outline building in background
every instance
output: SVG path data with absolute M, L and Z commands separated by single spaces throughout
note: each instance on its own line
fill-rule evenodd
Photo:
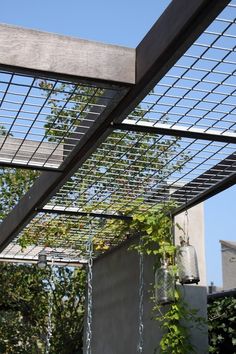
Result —
M 221 240 L 220 241 L 221 245 L 222 263 L 223 286 L 223 290 L 227 290 L 236 288 L 236 242 Z

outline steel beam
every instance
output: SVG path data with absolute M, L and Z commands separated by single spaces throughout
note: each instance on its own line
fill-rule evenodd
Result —
M 231 187 L 236 184 L 236 173 L 233 173 L 226 177 L 222 180 L 211 187 L 204 192 L 200 194 L 196 197 L 192 199 L 184 205 L 177 209 L 173 211 L 173 215 L 175 216 L 183 212 L 187 209 L 191 208 L 200 203 L 203 202 L 219 193 Z
M 117 129 L 126 131 L 130 131 L 148 133 L 159 135 L 163 135 L 179 137 L 183 137 L 193 139 L 198 139 L 219 142 L 236 144 L 236 135 L 235 133 L 231 135 L 227 134 L 220 134 L 205 132 L 203 131 L 201 132 L 193 129 L 189 130 L 183 128 L 185 127 L 180 127 L 179 129 L 169 128 L 162 125 L 157 126 L 157 125 L 153 126 L 149 124 L 145 123 L 140 123 L 134 124 L 128 123 L 113 124 L 113 129 Z

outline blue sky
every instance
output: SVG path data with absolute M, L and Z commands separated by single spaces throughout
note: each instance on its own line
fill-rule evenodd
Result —
M 25 0 L 10 0 L 1 2 L 0 22 L 46 31 L 73 36 L 81 38 L 132 47 L 136 47 L 139 42 L 164 10 L 170 1 L 164 0 L 159 1 L 155 0 L 148 0 L 110 1 L 106 0 L 94 1 L 84 1 L 74 0 L 65 1 L 57 0 L 43 0 L 39 1 Z M 217 284 L 221 285 L 221 265 L 219 239 L 232 240 L 236 239 L 235 231 L 236 227 L 235 206 L 236 186 L 208 200 L 205 204 L 205 220 L 207 263 L 208 282 L 213 281 Z
M 227 240 L 236 241 L 236 210 L 235 206 L 236 194 L 236 185 L 219 194 L 211 198 L 205 202 L 205 222 L 206 244 L 207 272 L 208 283 L 213 280 L 216 285 L 220 285 L 222 281 L 221 266 L 221 254 L 219 240 Z
M 88 0 L 84 1 L 76 0 L 63 1 L 59 0 L 42 0 L 38 1 L 26 0 L 9 0 L 1 2 L 0 22 L 6 23 L 47 31 L 79 37 L 80 38 L 133 47 L 135 47 L 170 2 L 166 0 L 146 0 L 112 1 L 104 0 L 94 1 Z

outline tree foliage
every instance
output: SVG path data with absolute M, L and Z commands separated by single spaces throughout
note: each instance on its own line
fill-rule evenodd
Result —
M 0 219 L 1 220 L 10 212 L 20 199 L 29 189 L 32 185 L 34 181 L 38 176 L 39 174 L 37 171 L 12 168 L 1 168 L 0 171 Z
M 140 194 L 145 194 L 145 190 L 157 189 L 159 181 L 163 181 L 175 171 L 180 171 L 190 157 L 184 154 L 179 153 L 176 159 L 176 153 L 181 146 L 181 140 L 176 137 L 163 137 L 147 134 L 141 138 L 134 132 L 128 133 L 115 132 L 109 137 L 119 142 L 113 146 L 112 154 L 108 154 L 95 162 L 88 160 L 87 167 L 91 169 L 94 179 L 92 187 L 88 175 L 83 176 L 79 190 L 72 187 L 78 183 L 72 177 L 70 181 L 72 192 L 66 197 L 72 207 L 75 200 L 77 208 L 85 205 L 85 211 L 89 211 L 96 207 L 115 211 L 120 209 L 120 194 L 128 196 L 122 200 L 122 212 L 129 214 L 134 212 L 135 206 L 133 199 L 137 199 L 137 207 L 140 202 L 134 189 L 138 189 Z M 51 271 L 37 270 L 34 266 L 5 266 L 1 270 L 3 284 L 0 308 L 0 349 L 6 353 L 42 353 L 44 349 L 47 326 L 48 296 L 50 285 L 47 280 Z M 64 354 L 81 353 L 82 344 L 85 275 L 81 268 L 73 272 L 69 269 L 58 268 L 53 293 L 53 331 L 51 353 Z M 57 91 L 49 98 L 48 103 L 51 111 L 44 126 L 46 139 L 53 142 L 64 143 L 66 132 L 74 132 L 81 123 L 83 119 L 104 92 L 93 87 L 61 84 L 57 86 Z M 141 231 L 145 230 L 147 236 L 144 240 L 147 253 L 161 255 L 164 249 L 170 260 L 170 264 L 174 267 L 174 257 L 175 249 L 170 239 L 163 236 L 170 228 L 170 222 L 164 216 L 162 210 L 157 210 L 155 214 L 148 214 L 143 218 L 138 214 L 134 219 L 134 223 L 123 225 L 119 231 L 116 225 L 117 237 L 123 239 L 129 228 Z M 32 171 L 25 171 L 14 169 L 3 169 L 0 178 L 1 200 L 2 209 L 0 215 L 2 219 L 29 188 L 39 173 Z M 67 242 L 71 228 L 79 226 L 70 222 L 63 224 L 55 218 L 54 222 L 49 222 L 38 226 L 33 234 L 25 230 L 19 241 L 22 247 L 32 244 L 38 244 L 43 232 L 45 240 L 44 246 L 56 247 L 53 242 L 58 234 Z M 39 85 L 48 98 L 53 86 L 50 82 L 42 81 Z M 110 181 L 114 178 L 117 185 L 117 192 L 110 191 Z M 133 163 L 140 151 L 146 151 L 142 156 L 141 163 Z M 106 226 L 111 226 L 111 232 L 115 224 L 108 220 Z M 102 178 L 109 169 L 109 179 Z M 117 171 L 126 171 L 117 177 Z M 68 107 L 65 103 L 69 98 L 71 101 Z M 158 171 L 158 176 L 153 177 L 154 171 Z M 174 336 L 162 340 L 171 341 Z M 101 244 L 104 250 L 109 246 Z M 146 187 L 144 181 L 150 181 Z M 128 201 L 132 201 L 132 209 Z M 132 188 L 135 181 L 136 187 Z
M 39 87 L 42 89 L 42 93 L 46 96 L 48 96 L 48 104 L 50 107 L 50 113 L 47 117 L 47 120 L 44 126 L 47 139 L 53 142 L 64 142 L 64 138 L 69 131 L 73 131 L 80 125 L 82 120 L 90 110 L 92 105 L 97 102 L 98 98 L 103 94 L 103 90 L 99 89 L 94 86 L 70 84 L 66 83 L 58 84 L 56 89 L 53 89 L 53 84 L 49 81 L 43 80 L 38 82 Z M 66 103 L 70 100 L 70 104 Z M 52 88 L 53 90 L 53 96 L 52 93 Z
M 208 308 L 209 330 L 209 353 L 223 354 L 228 353 L 236 354 L 236 298 L 232 296 L 230 297 L 224 297 L 216 299 L 209 303 Z
M 74 269 L 70 268 L 56 267 L 53 285 L 49 281 L 51 270 L 49 268 L 45 270 L 40 269 L 35 266 L 19 265 L 6 265 L 0 264 L 0 280 L 1 284 L 0 293 L 0 353 L 27 354 L 44 353 L 47 333 L 48 329 L 48 316 L 49 308 L 48 304 L 49 296 L 49 292 L 52 291 L 52 332 L 50 354 L 61 354 L 82 353 L 82 349 L 85 291 L 85 270 L 81 268 Z

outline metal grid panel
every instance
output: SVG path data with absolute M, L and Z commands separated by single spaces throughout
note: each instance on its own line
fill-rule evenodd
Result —
M 78 172 L 64 185 L 46 207 L 56 213 L 39 213 L 22 232 L 20 237 L 33 237 L 36 247 L 50 246 L 51 241 L 56 248 L 62 247 L 67 252 L 67 257 L 84 259 L 87 236 L 91 231 L 91 221 L 95 244 L 96 255 L 121 242 L 125 237 L 118 239 L 112 232 L 115 220 L 75 215 L 78 212 L 104 214 L 118 216 L 155 208 L 158 203 L 172 200 L 178 208 L 199 196 L 236 172 L 236 161 L 235 144 L 188 138 L 182 138 L 135 132 L 126 132 L 117 130 L 109 137 L 100 146 L 82 166 Z M 200 37 L 139 105 L 129 117 L 135 123 L 147 122 L 157 126 L 206 133 L 235 136 L 236 117 L 235 104 L 235 63 L 236 5 L 234 0 Z M 48 233 L 48 226 L 59 225 L 59 230 L 63 225 L 67 228 L 65 235 L 52 232 Z M 16 241 L 6 250 L 5 257 L 15 246 Z M 74 210 L 74 215 L 69 213 Z
M 236 54 L 235 50 L 236 46 L 236 2 L 232 1 L 219 16 L 187 51 L 141 103 L 129 117 L 134 122 L 149 122 L 157 126 L 161 126 L 178 129 L 190 130 L 219 134 L 230 134 L 236 136 L 235 132 L 236 128 L 236 112 L 235 108 L 236 96 Z
M 13 242 L 7 246 L 1 254 L 0 261 L 5 261 L 25 263 L 29 262 L 32 263 L 37 263 L 39 252 L 43 252 L 47 254 L 47 261 L 53 261 L 55 263 L 66 265 L 76 265 L 87 262 L 85 258 L 80 257 L 80 253 L 74 250 L 63 247 L 44 247 L 44 245 L 37 245 L 28 246 L 22 250 L 21 246 L 17 242 Z
M 38 246 L 53 247 L 64 250 L 64 258 L 72 261 L 76 258 L 83 261 L 86 257 L 86 242 L 92 229 L 96 256 L 117 245 L 126 238 L 125 234 L 121 238 L 112 230 L 117 221 L 112 219 L 88 216 L 90 212 L 108 216 L 132 215 L 134 213 L 154 209 L 160 202 L 173 201 L 176 207 L 183 205 L 221 181 L 229 175 L 236 172 L 236 162 L 235 145 L 230 144 L 192 139 L 181 139 L 149 134 L 115 131 L 83 165 L 81 169 L 65 184 L 46 207 L 55 213 L 39 213 L 22 232 L 19 237 L 28 239 Z M 11 248 L 5 252 L 4 258 L 11 255 Z M 17 240 L 10 246 L 15 249 Z M 14 257 L 19 257 L 21 252 L 17 252 Z M 79 216 L 82 211 L 85 216 Z
M 13 242 L 7 246 L 1 254 L 0 258 L 7 259 L 17 259 L 37 261 L 39 252 L 43 250 L 47 253 L 48 259 L 61 260 L 70 263 L 87 263 L 86 243 L 92 231 L 94 238 L 94 251 L 97 256 L 111 248 L 118 245 L 123 240 L 125 240 L 125 235 L 121 238 L 117 239 L 117 235 L 112 235 L 111 230 L 112 224 L 116 221 L 92 217 L 86 217 L 51 214 L 40 212 Z M 19 240 L 24 238 L 28 240 L 33 239 L 32 245 L 22 249 Z M 53 227 L 58 230 L 53 232 Z M 47 231 L 50 227 L 50 232 Z
M 108 88 L 105 84 L 86 84 L 82 82 L 73 83 L 66 81 L 50 79 L 44 77 L 25 75 L 15 72 L 0 71 L 0 163 L 15 164 L 37 168 L 50 168 L 54 169 L 58 168 L 74 147 L 81 139 L 97 118 L 104 110 L 111 100 L 111 91 L 115 93 L 116 89 L 114 85 Z
M 156 204 L 166 199 L 174 199 L 177 207 L 184 202 L 189 200 L 229 174 L 235 172 L 235 160 L 228 157 L 234 155 L 236 145 L 223 143 L 191 139 L 186 138 L 182 139 L 135 132 L 131 133 L 118 131 L 111 135 L 83 165 L 81 169 L 67 182 L 50 202 L 51 207 L 75 207 L 82 211 L 115 214 L 119 213 L 126 214 L 149 209 L 156 206 Z M 223 162 L 219 171 L 209 178 L 209 170 L 227 158 L 231 161 L 225 166 Z

